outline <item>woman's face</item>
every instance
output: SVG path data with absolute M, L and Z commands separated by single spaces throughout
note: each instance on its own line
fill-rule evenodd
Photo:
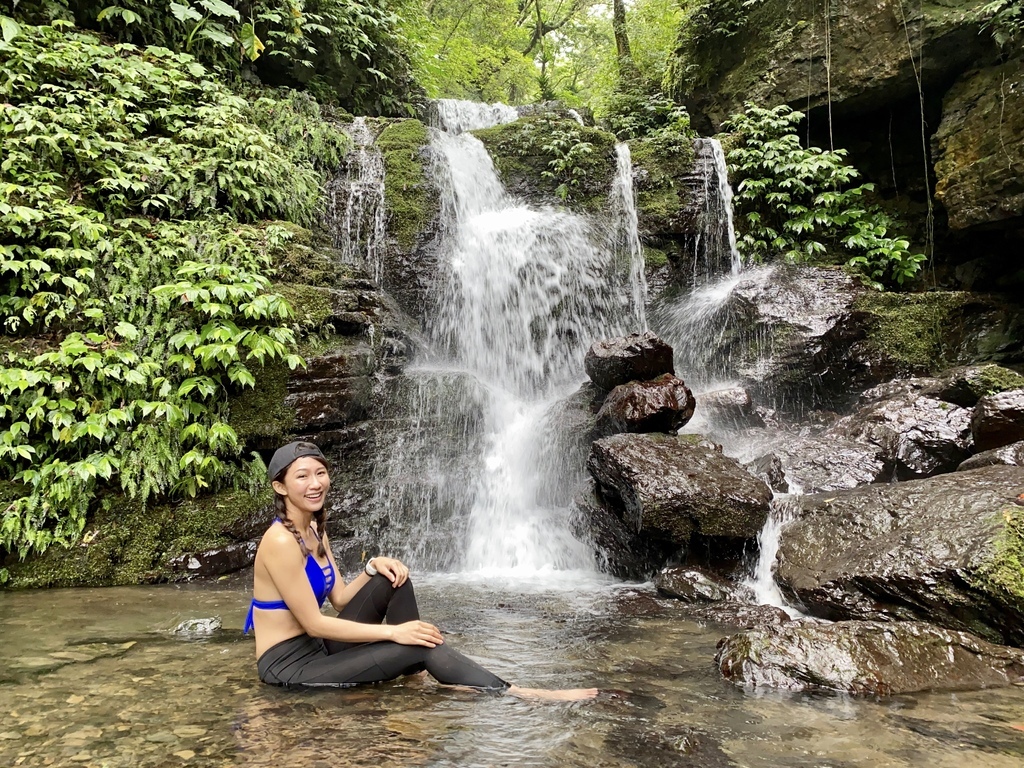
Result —
M 323 507 L 330 484 L 328 469 L 314 457 L 301 457 L 293 462 L 286 471 L 282 481 L 273 481 L 272 485 L 275 491 L 285 498 L 285 503 L 288 508 L 297 511 L 311 513 L 318 511 Z

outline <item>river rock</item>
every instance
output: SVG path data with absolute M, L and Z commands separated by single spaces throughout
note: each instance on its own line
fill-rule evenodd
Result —
M 763 428 L 765 423 L 763 418 L 754 407 L 749 390 L 741 387 L 732 387 L 703 393 L 696 397 L 700 412 L 705 421 L 728 428 Z
M 1010 369 L 997 365 L 965 366 L 945 372 L 938 378 L 931 380 L 934 384 L 921 388 L 924 394 L 968 408 L 973 408 L 983 396 L 1024 388 L 1024 376 Z
M 718 602 L 728 599 L 732 593 L 731 586 L 717 576 L 696 568 L 670 567 L 661 570 L 653 581 L 659 593 L 687 602 Z
M 593 444 L 587 465 L 596 482 L 599 495 L 626 524 L 629 529 L 685 546 L 694 534 L 717 537 L 753 538 L 763 528 L 772 496 L 768 486 L 748 473 L 734 460 L 705 445 L 697 444 L 686 437 L 650 434 L 620 434 L 598 440 Z
M 595 433 L 600 437 L 622 432 L 640 433 L 653 432 L 674 432 L 686 424 L 693 415 L 696 401 L 691 391 L 682 380 L 669 373 L 648 381 L 633 381 L 617 386 L 607 395 L 596 418 Z
M 595 342 L 586 353 L 584 363 L 587 374 L 596 385 L 607 392 L 624 383 L 653 379 L 666 373 L 674 374 L 673 349 L 651 331 Z
M 998 448 L 1024 439 L 1024 388 L 985 396 L 980 399 L 975 407 L 970 426 L 976 449 L 982 451 Z
M 789 435 L 768 453 L 749 464 L 750 471 L 765 480 L 774 491 L 781 493 L 799 492 L 809 494 L 888 481 L 892 478 L 893 462 L 885 458 L 878 448 L 836 436 L 824 437 Z
M 932 478 L 790 498 L 798 510 L 798 519 L 782 529 L 776 576 L 781 590 L 813 615 L 829 619 L 927 620 L 951 629 L 971 632 L 995 642 L 1024 646 L 1024 582 L 1020 565 L 1024 560 L 1024 507 L 1018 506 L 1017 497 L 1024 489 L 1024 467 L 992 466 Z
M 769 626 L 778 626 L 791 621 L 789 614 L 783 609 L 768 604 L 758 605 L 730 599 L 712 603 L 692 603 L 685 606 L 686 617 L 703 623 L 716 625 L 734 630 L 741 629 L 752 629 Z
M 768 687 L 795 691 L 826 690 L 859 695 L 891 695 L 933 690 L 967 690 L 1008 685 L 1024 681 L 1024 651 L 993 644 L 967 633 L 944 629 L 920 622 L 884 622 L 854 621 L 831 624 L 791 623 L 776 627 L 764 627 L 732 635 L 720 641 L 716 661 L 725 679 L 751 687 Z
M 650 538 L 632 530 L 599 499 L 591 485 L 572 502 L 570 516 L 570 529 L 575 537 L 593 547 L 595 558 L 604 571 L 621 578 L 630 579 L 647 579 L 672 552 L 672 546 L 666 542 Z
M 970 455 L 973 445 L 971 434 L 971 411 L 935 398 L 910 393 L 873 403 L 842 419 L 826 433 L 826 439 L 835 436 L 843 437 L 873 447 L 884 461 L 892 463 L 899 479 L 919 478 L 952 471 Z
M 967 471 L 993 465 L 1003 465 L 1024 466 L 1024 441 L 976 454 L 965 461 L 957 468 L 957 471 Z
M 255 558 L 258 540 L 236 542 L 223 546 L 192 553 L 179 555 L 168 558 L 167 566 L 181 578 L 194 579 L 211 577 L 240 570 L 252 564 Z
M 982 225 L 992 225 L 1019 219 L 1024 213 L 1024 143 L 1018 139 L 1024 134 L 1024 100 L 1019 96 L 1024 89 L 1024 62 L 1019 59 L 994 67 L 973 71 L 962 76 L 944 96 L 942 119 L 932 141 L 935 159 L 935 197 L 946 209 L 951 230 L 961 230 Z

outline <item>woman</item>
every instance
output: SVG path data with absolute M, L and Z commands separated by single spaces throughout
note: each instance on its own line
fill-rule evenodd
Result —
M 309 442 L 294 442 L 276 450 L 267 468 L 275 494 L 276 520 L 262 538 L 255 558 L 253 599 L 245 629 L 255 628 L 257 664 L 260 679 L 269 684 L 308 687 L 342 687 L 388 680 L 425 670 L 440 682 L 537 698 L 571 700 L 594 697 L 597 689 L 541 690 L 511 685 L 446 645 L 437 627 L 420 619 L 408 568 L 395 558 L 375 557 L 368 562 L 364 572 L 347 584 L 341 579 L 325 531 L 325 499 L 330 487 L 328 464 L 317 446 Z M 320 607 L 326 598 L 339 613 L 336 618 L 322 614 Z

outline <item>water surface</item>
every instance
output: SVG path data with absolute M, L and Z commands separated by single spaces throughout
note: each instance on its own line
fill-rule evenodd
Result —
M 726 630 L 688 620 L 677 603 L 660 599 L 649 585 L 621 585 L 584 573 L 552 572 L 535 576 L 421 575 L 416 584 L 424 615 L 439 624 L 450 642 L 509 680 L 533 686 L 598 686 L 610 691 L 591 703 L 549 703 L 446 689 L 429 682 L 409 680 L 340 691 L 293 692 L 261 685 L 255 677 L 252 640 L 240 634 L 250 582 L 245 575 L 207 584 L 0 593 L 0 635 L 5 661 L 0 671 L 0 766 L 331 766 L 548 766 L 555 768 L 641 766 L 908 766 L 1020 768 L 1024 755 L 1024 688 L 866 699 L 745 691 L 721 679 L 713 663 L 715 644 Z M 208 636 L 176 636 L 172 631 L 182 620 L 220 616 L 224 628 Z

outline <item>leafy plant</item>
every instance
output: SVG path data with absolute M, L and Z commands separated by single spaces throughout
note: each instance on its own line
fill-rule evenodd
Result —
M 548 168 L 541 173 L 542 177 L 550 179 L 556 183 L 555 193 L 564 201 L 570 198 L 575 190 L 584 182 L 587 176 L 586 160 L 594 151 L 593 143 L 583 141 L 579 129 L 570 123 L 552 124 L 548 142 L 542 146 L 542 151 L 553 157 L 548 163 Z
M 109 487 L 144 501 L 155 496 L 192 496 L 209 489 L 252 485 L 262 468 L 240 458 L 242 444 L 228 422 L 227 395 L 254 384 L 254 369 L 273 359 L 299 366 L 289 304 L 270 287 L 271 253 L 291 237 L 287 227 L 257 223 L 269 216 L 302 223 L 314 220 L 323 173 L 338 162 L 348 140 L 322 117 L 311 98 L 285 94 L 247 100 L 209 79 L 207 70 L 188 54 L 124 44 L 110 45 L 60 24 L 48 27 L 21 26 L 16 37 L 0 47 L 0 135 L 5 150 L 0 168 L 0 315 L 5 333 L 0 345 L 0 472 L 22 491 L 2 510 L 0 549 L 23 555 L 78 538 L 90 507 Z
M 895 224 L 889 216 L 865 200 L 873 185 L 850 186 L 858 171 L 844 162 L 846 152 L 801 146 L 796 130 L 803 114 L 785 106 L 766 109 L 747 103 L 744 113 L 732 116 L 725 126 L 735 134 L 735 143 L 726 156 L 736 191 L 734 201 L 741 235 L 738 244 L 745 257 L 756 260 L 784 259 L 795 262 L 829 259 L 829 254 L 844 253 L 848 265 L 874 286 L 904 285 L 918 273 L 925 256 L 909 251 L 909 241 L 891 234 Z
M 975 12 L 976 17 L 982 20 L 983 27 L 990 30 L 993 37 L 1000 46 L 1011 50 L 1015 49 L 1019 50 L 1024 40 L 1024 2 L 1020 0 L 992 0 L 978 7 Z

